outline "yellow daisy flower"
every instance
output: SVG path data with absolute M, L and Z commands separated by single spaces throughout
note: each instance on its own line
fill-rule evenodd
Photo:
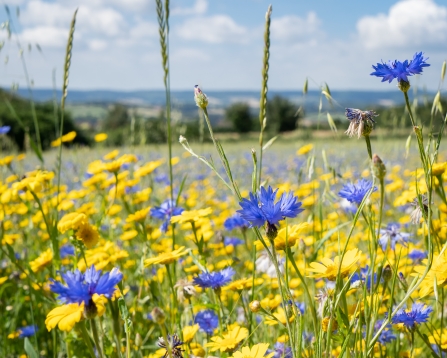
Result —
M 189 249 L 185 249 L 184 245 L 178 249 L 170 252 L 166 252 L 161 254 L 156 257 L 147 259 L 144 261 L 145 267 L 147 267 L 154 264 L 159 264 L 166 265 L 171 263 L 175 261 L 180 257 L 186 255 L 189 251 Z
M 239 351 L 234 352 L 232 358 L 271 358 L 274 354 L 274 352 L 271 353 L 267 355 L 264 354 L 267 352 L 269 345 L 266 343 L 261 343 L 255 345 L 250 348 L 248 346 L 242 347 L 243 348 Z
M 356 249 L 346 251 L 342 262 L 340 266 L 340 256 L 335 257 L 334 261 L 328 258 L 324 258 L 320 261 L 323 263 L 314 262 L 310 263 L 311 268 L 307 269 L 308 271 L 315 272 L 314 274 L 307 276 L 310 277 L 326 278 L 331 281 L 336 280 L 337 275 L 340 273 L 342 277 L 346 277 L 355 264 L 359 261 L 362 252 Z

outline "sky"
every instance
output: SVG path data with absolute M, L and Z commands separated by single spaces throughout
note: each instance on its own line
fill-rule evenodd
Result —
M 431 90 L 438 89 L 442 63 L 447 57 L 447 2 L 443 0 L 377 0 L 373 1 L 347 0 L 334 1 L 330 0 L 170 0 L 170 52 L 171 88 L 175 90 L 187 90 L 198 84 L 205 90 L 260 90 L 265 14 L 270 3 L 272 7 L 269 88 L 277 90 L 301 90 L 305 79 L 309 78 L 309 89 L 318 89 L 325 81 L 332 90 L 393 90 L 397 83 L 381 83 L 380 79 L 369 75 L 373 70 L 371 66 L 381 61 L 411 59 L 416 52 L 423 51 L 431 66 L 424 69 L 424 75 L 412 78 L 413 85 Z M 61 87 L 66 43 L 70 24 L 75 9 L 79 8 L 76 25 L 69 88 L 76 89 L 142 90 L 163 88 L 163 80 L 155 0 L 3 0 L 9 6 L 13 28 L 9 40 L 5 28 L 0 33 L 0 39 L 4 44 L 0 52 L 0 86 L 8 88 L 13 84 L 26 88 L 25 73 L 20 59 L 17 38 L 23 48 L 23 56 L 29 76 L 35 88 L 52 88 L 54 75 L 57 88 Z M 8 21 L 6 10 L 2 7 L 0 11 L 0 22 Z

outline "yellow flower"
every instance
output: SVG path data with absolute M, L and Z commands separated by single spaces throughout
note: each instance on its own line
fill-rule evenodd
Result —
M 147 267 L 154 264 L 162 264 L 166 265 L 171 263 L 175 261 L 180 257 L 188 253 L 189 249 L 185 250 L 185 249 L 184 245 L 178 249 L 170 252 L 163 253 L 159 255 L 156 257 L 147 259 L 144 261 L 145 267 Z
M 273 315 L 276 319 L 276 320 L 272 318 L 268 317 L 266 317 L 265 325 L 277 325 L 278 323 L 278 321 L 284 325 L 286 325 L 286 319 L 287 321 L 286 313 L 283 308 L 279 307 L 275 313 L 273 313 Z M 290 318 L 289 316 L 289 322 L 293 322 L 295 318 L 294 314 L 293 316 L 292 314 Z
M 179 223 L 181 224 L 189 222 L 195 222 L 206 216 L 210 215 L 212 211 L 213 210 L 209 207 L 210 208 L 195 210 L 187 211 L 183 211 L 181 215 L 173 216 L 171 219 L 171 223 Z
M 122 161 L 118 160 L 107 163 L 105 163 L 104 166 L 104 170 L 106 170 L 111 173 L 115 173 L 118 172 L 121 167 L 122 163 Z
M 50 248 L 45 251 L 37 258 L 33 261 L 30 262 L 30 267 L 33 272 L 37 272 L 42 270 L 48 265 L 52 262 L 53 257 L 53 253 L 51 249 Z
M 253 279 L 254 278 L 247 278 L 243 279 L 240 279 L 232 282 L 228 285 L 223 288 L 225 289 L 230 289 L 234 291 L 238 291 L 252 287 Z
M 85 271 L 87 267 L 94 265 L 97 270 L 103 269 L 105 267 L 109 264 L 112 264 L 118 260 L 125 258 L 129 256 L 128 252 L 119 248 L 118 246 L 108 240 L 104 245 L 85 251 L 85 257 L 87 261 L 87 265 L 84 259 L 78 261 L 78 269 L 83 272 Z
M 244 339 L 248 336 L 248 329 L 239 326 L 235 326 L 227 332 L 223 333 L 222 337 L 216 336 L 212 337 L 211 340 L 212 342 L 205 344 L 205 347 L 209 347 L 211 352 L 214 352 L 218 350 L 222 352 L 227 352 L 232 350 Z
M 267 343 L 261 343 L 255 345 L 250 349 L 248 346 L 242 347 L 240 351 L 235 351 L 232 357 L 233 358 L 271 358 L 275 353 L 273 352 L 267 355 L 265 355 L 269 346 Z
M 77 239 L 82 241 L 87 248 L 92 248 L 98 243 L 99 239 L 99 235 L 95 226 L 92 226 L 87 223 L 78 227 L 77 231 L 76 232 L 76 237 Z
M 86 224 L 88 221 L 87 222 L 87 217 L 85 214 L 81 213 L 74 212 L 65 215 L 61 218 L 57 226 L 58 229 L 62 234 L 71 229 L 72 230 L 76 230 L 82 225 Z
M 313 148 L 314 147 L 313 144 L 308 144 L 301 147 L 301 148 L 297 150 L 296 154 L 299 155 L 304 155 L 310 152 Z
M 61 137 L 62 142 L 70 142 L 74 140 L 77 134 L 75 131 L 72 131 L 66 134 Z
M 185 326 L 183 329 L 183 341 L 185 342 L 189 342 L 192 340 L 199 329 L 199 325 L 197 324 L 190 326 Z
M 1 158 L 0 161 L 0 166 L 6 166 L 10 165 L 14 158 L 14 156 L 6 156 L 8 157 Z
M 308 276 L 309 277 L 317 277 L 321 278 L 326 277 L 329 281 L 334 281 L 339 273 L 340 273 L 342 277 L 346 277 L 353 266 L 357 263 L 360 258 L 361 252 L 357 249 L 349 250 L 344 255 L 340 268 L 340 257 L 337 255 L 333 261 L 328 258 L 323 258 L 322 263 L 314 262 L 310 263 L 311 268 L 307 269 L 309 271 L 316 273 Z
M 110 152 L 103 157 L 104 160 L 112 160 L 116 158 L 119 154 L 119 151 L 117 150 L 112 150 L 114 151 Z
M 75 131 L 72 131 L 55 140 L 51 142 L 51 146 L 53 147 L 57 147 L 61 145 L 61 143 L 70 142 L 74 140 L 77 134 Z
M 132 239 L 138 235 L 138 231 L 136 230 L 128 230 L 130 231 L 126 231 L 121 235 L 120 239 L 124 241 L 127 241 Z
M 100 142 L 105 141 L 108 137 L 109 136 L 105 133 L 99 133 L 94 136 L 95 143 L 96 142 Z
M 442 350 L 446 350 L 447 348 L 447 332 L 442 332 L 442 336 L 441 334 L 441 331 L 437 330 L 438 331 L 433 331 L 433 335 L 429 337 L 429 341 L 433 346 L 433 344 L 437 345 L 439 344 L 440 345 Z
M 93 301 L 96 307 L 96 314 L 99 318 L 100 317 L 105 313 L 105 305 L 108 301 L 106 297 L 103 295 L 99 295 L 95 293 L 92 297 L 92 301 Z
M 432 174 L 433 176 L 437 176 L 442 175 L 445 171 L 447 167 L 447 162 L 443 162 L 445 163 L 437 163 L 433 164 L 432 169 Z
M 205 357 L 205 352 L 203 348 L 200 344 L 192 342 L 190 343 L 190 347 L 192 355 L 199 357 Z
M 8 280 L 8 276 L 3 276 L 5 277 L 0 277 L 0 285 L 1 285 Z
M 128 218 L 127 216 L 126 222 L 141 222 L 145 220 L 148 215 L 150 208 L 151 207 L 148 207 L 144 209 L 138 211 L 133 214 L 129 214 Z
M 284 250 L 286 247 L 286 241 L 288 247 L 293 247 L 296 243 L 299 238 L 299 235 L 304 229 L 308 227 L 308 223 L 302 223 L 300 224 L 286 227 L 279 230 L 277 236 L 274 240 L 275 248 L 278 250 Z
M 84 301 L 80 305 L 76 303 L 61 306 L 56 308 L 49 312 L 46 318 L 45 323 L 47 330 L 50 331 L 57 325 L 61 331 L 70 332 L 74 325 L 82 319 L 84 310 Z

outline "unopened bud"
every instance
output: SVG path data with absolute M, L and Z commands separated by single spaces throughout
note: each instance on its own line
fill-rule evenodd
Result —
M 389 264 L 385 266 L 382 272 L 382 276 L 385 282 L 387 282 L 391 279 L 392 275 L 392 272 L 391 267 Z
M 198 85 L 195 85 L 194 90 L 194 95 L 195 101 L 197 106 L 205 110 L 208 104 L 208 99 L 206 95 L 202 92 Z
M 278 231 L 275 225 L 271 224 L 267 222 L 266 233 L 266 235 L 270 241 L 275 241 L 273 240 L 277 237 Z
M 152 317 L 155 322 L 159 324 L 163 324 L 166 318 L 164 311 L 160 308 L 158 307 L 156 307 L 152 310 L 151 315 Z
M 140 334 L 138 333 L 137 332 L 135 339 L 135 344 L 137 347 L 141 347 L 143 340 L 142 342 L 142 338 Z
M 261 305 L 259 301 L 257 300 L 253 300 L 255 301 L 250 302 L 249 307 L 251 311 L 251 312 L 255 313 L 260 311 L 261 307 Z
M 380 157 L 376 154 L 374 154 L 372 160 L 372 172 L 374 176 L 380 180 L 383 180 L 386 174 L 386 167 Z
M 399 272 L 398 276 L 399 280 L 402 284 L 405 290 L 408 288 L 408 285 L 406 280 L 402 272 Z
M 407 93 L 410 88 L 411 87 L 409 82 L 404 80 L 400 80 L 398 83 L 398 87 L 402 92 Z

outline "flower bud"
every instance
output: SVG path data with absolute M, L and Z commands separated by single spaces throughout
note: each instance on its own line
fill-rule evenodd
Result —
M 376 154 L 374 154 L 372 160 L 372 170 L 373 176 L 379 179 L 379 180 L 383 180 L 386 174 L 386 167 L 380 157 Z
M 135 339 L 135 344 L 137 347 L 141 347 L 143 340 L 142 342 L 142 338 L 140 334 L 138 333 L 137 332 Z
M 187 142 L 187 140 L 184 136 L 180 135 L 179 139 L 179 143 L 182 144 L 188 143 Z
M 164 311 L 160 308 L 158 307 L 156 307 L 152 310 L 151 315 L 152 317 L 155 322 L 159 324 L 163 324 L 166 318 Z
M 404 80 L 400 80 L 398 83 L 398 87 L 402 92 L 407 93 L 410 88 L 411 87 L 409 82 Z
M 255 301 L 250 302 L 249 307 L 251 311 L 251 312 L 255 313 L 260 311 L 261 307 L 261 305 L 259 301 L 257 300 L 253 300 Z
M 195 85 L 194 90 L 194 98 L 197 106 L 205 110 L 208 104 L 208 99 L 207 97 L 201 90 L 198 86 L 199 85 Z
M 382 272 L 382 276 L 385 282 L 387 282 L 391 279 L 392 275 L 392 271 L 390 266 L 389 264 L 385 266 Z
M 332 319 L 328 316 L 327 316 L 322 319 L 322 328 L 324 332 L 327 332 L 329 328 L 329 323 L 331 322 L 331 326 L 331 330 L 334 331 L 338 328 L 338 324 L 334 317 L 332 320 L 332 323 L 331 320 Z
M 267 222 L 266 233 L 267 238 L 271 241 L 273 242 L 277 236 L 278 232 L 278 231 L 275 225 L 273 225 Z

